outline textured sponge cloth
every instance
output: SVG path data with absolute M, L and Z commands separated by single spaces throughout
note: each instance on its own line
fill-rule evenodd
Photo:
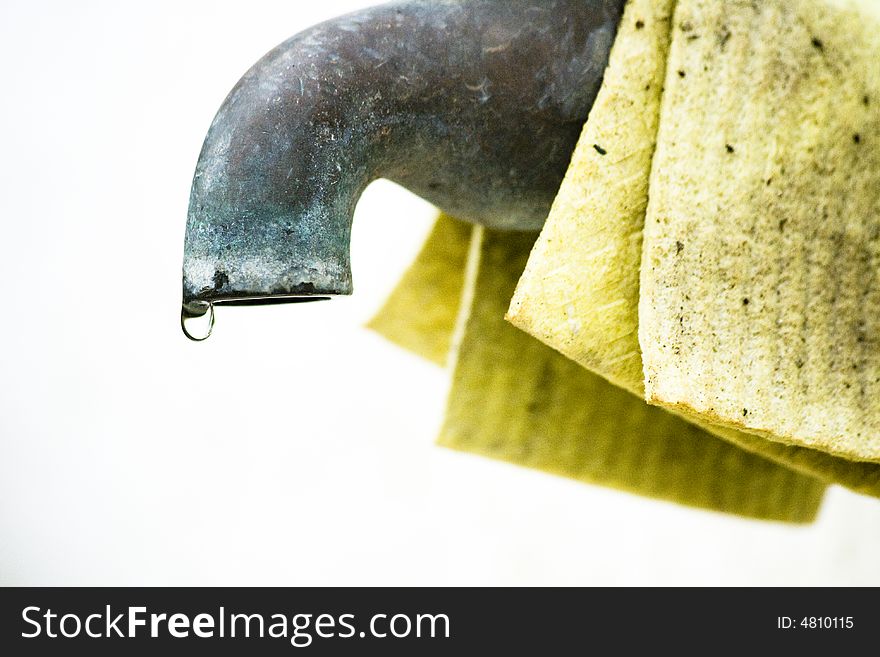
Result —
M 821 0 L 765 0 L 759 3 L 682 0 L 678 3 L 650 187 L 641 275 L 640 336 L 648 400 L 732 428 L 754 432 L 772 440 L 813 448 L 851 459 L 880 462 L 880 23 L 861 11 L 838 9 Z
M 616 384 L 641 396 L 643 392 L 641 356 L 638 341 L 639 265 L 641 261 L 642 233 L 648 197 L 648 183 L 658 124 L 674 2 L 670 0 L 634 0 L 627 5 L 600 90 L 561 187 L 511 302 L 507 318 L 515 325 Z
M 642 260 L 642 240 L 652 154 L 657 130 L 666 54 L 673 24 L 668 18 L 671 5 L 637 0 L 628 6 L 597 101 L 577 147 L 570 168 L 517 289 L 508 316 L 512 322 L 589 369 L 638 394 L 644 395 L 641 349 L 638 340 L 639 272 Z M 708 430 L 741 447 L 832 483 L 838 483 L 864 493 L 880 496 L 880 466 L 869 463 L 856 463 L 811 449 L 787 445 L 744 432 L 711 424 L 705 419 L 693 418 Z M 675 34 L 687 44 L 709 38 L 687 22 L 677 21 Z M 672 84 L 689 77 L 688 71 L 673 66 L 669 71 Z M 708 36 L 723 41 L 731 39 L 723 32 Z M 684 251 L 686 244 L 680 241 L 672 250 Z
M 753 517 L 798 522 L 813 520 L 825 488 L 820 482 L 737 448 L 603 380 L 503 320 L 503 315 L 532 245 L 535 235 L 493 232 L 476 227 L 474 240 L 480 240 L 479 250 L 471 250 L 478 262 L 471 264 L 470 290 L 464 297 L 453 381 L 439 444 L 588 482 L 671 501 Z
M 408 336 L 405 345 L 425 353 L 424 344 L 449 344 L 453 326 L 448 322 L 423 323 L 419 316 L 429 287 L 436 316 L 460 315 L 456 341 L 455 374 L 440 444 L 584 481 L 687 504 L 752 517 L 804 523 L 814 518 L 825 488 L 820 483 L 736 449 L 608 384 L 505 322 L 501 318 L 535 236 L 490 234 L 483 241 L 480 229 L 471 244 L 466 289 L 453 291 L 451 285 L 434 286 L 441 280 L 466 280 L 459 264 L 468 257 L 468 244 L 457 239 L 452 247 L 446 237 L 472 228 L 443 215 L 420 253 L 386 304 L 369 326 L 395 339 L 402 333 Z

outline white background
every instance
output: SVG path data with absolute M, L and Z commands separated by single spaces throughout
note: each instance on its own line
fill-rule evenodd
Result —
M 358 208 L 354 232 L 355 297 L 320 304 L 219 310 L 214 338 L 200 345 L 185 341 L 178 327 L 182 243 L 190 181 L 201 142 L 216 109 L 239 76 L 270 47 L 314 22 L 370 4 L 358 0 L 117 3 L 21 2 L 0 3 L 0 185 L 2 316 L 0 324 L 0 584 L 314 584 L 880 584 L 880 501 L 831 488 L 817 524 L 797 527 L 731 518 L 581 484 L 432 446 L 447 390 L 447 373 L 386 343 L 360 326 L 381 302 L 425 236 L 434 213 L 428 205 L 387 182 L 370 187 Z

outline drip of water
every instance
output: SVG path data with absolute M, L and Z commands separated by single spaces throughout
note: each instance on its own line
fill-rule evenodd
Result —
M 211 334 L 214 326 L 215 318 L 214 313 L 215 305 L 234 306 L 260 306 L 310 302 L 326 300 L 330 298 L 326 296 L 280 296 L 276 297 L 258 297 L 231 299 L 217 299 L 210 301 L 198 301 L 183 305 L 181 311 L 181 328 L 186 337 L 192 341 L 199 342 L 206 340 Z
M 192 341 L 199 342 L 206 340 L 211 335 L 214 325 L 214 304 L 209 302 L 203 302 L 198 305 L 201 312 L 196 311 L 183 305 L 181 312 L 181 327 L 185 336 Z

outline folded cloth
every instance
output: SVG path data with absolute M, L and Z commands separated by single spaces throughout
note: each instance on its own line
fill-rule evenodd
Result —
M 661 211 L 655 198 L 681 203 L 677 216 L 684 224 L 698 211 L 707 236 L 723 237 L 729 230 L 717 226 L 717 204 L 725 187 L 729 209 L 739 202 L 749 206 L 744 215 L 761 216 L 767 206 L 748 205 L 749 192 L 739 193 L 728 160 L 752 158 L 743 148 L 751 133 L 771 133 L 776 120 L 784 123 L 793 134 L 801 134 L 799 121 L 787 120 L 779 100 L 780 119 L 767 115 L 758 97 L 744 102 L 737 93 L 773 73 L 785 78 L 788 59 L 766 65 L 766 53 L 791 36 L 785 31 L 771 37 L 761 20 L 779 28 L 779 22 L 751 17 L 743 24 L 735 18 L 744 12 L 761 16 L 768 12 L 786 25 L 794 22 L 778 2 L 751 4 L 680 0 L 672 21 L 673 1 L 634 0 L 628 5 L 601 89 L 547 223 L 539 237 L 507 314 L 512 322 L 592 371 L 644 397 L 642 346 L 666 348 L 677 360 L 679 346 L 653 332 L 661 327 L 670 334 L 686 335 L 692 347 L 706 339 L 704 350 L 725 354 L 736 373 L 743 375 L 737 393 L 745 392 L 754 373 L 743 351 L 749 340 L 770 341 L 779 350 L 779 332 L 765 325 L 760 335 L 747 320 L 728 327 L 731 315 L 720 300 L 734 297 L 737 312 L 758 312 L 770 300 L 730 291 L 729 261 L 715 258 L 725 242 L 698 246 L 682 232 L 669 233 L 670 213 Z M 856 462 L 803 446 L 794 446 L 714 423 L 717 417 L 691 413 L 675 401 L 668 405 L 735 445 L 801 471 L 867 494 L 880 495 L 880 465 Z M 666 297 L 672 278 L 657 282 L 656 245 L 662 243 L 667 265 L 688 259 L 688 265 L 674 264 L 676 301 Z M 748 122 L 751 131 L 740 132 L 737 147 L 712 120 L 719 120 L 721 105 L 730 123 Z M 640 272 L 651 283 L 651 302 L 663 302 L 662 313 L 654 306 L 639 316 Z M 648 266 L 642 267 L 643 234 L 652 166 L 650 240 L 645 245 Z M 698 157 L 701 142 L 720 141 L 720 162 Z M 827 406 L 837 403 L 833 391 L 801 385 L 807 396 L 824 394 Z M 858 290 L 873 289 L 877 295 L 876 277 L 864 271 Z M 694 95 L 708 95 L 716 84 L 715 95 L 691 110 L 687 99 Z M 731 368 L 714 374 L 717 387 L 730 385 Z M 852 15 L 822 6 L 822 10 L 847 25 Z M 765 125 L 756 126 L 742 117 L 764 111 Z M 875 180 L 851 169 L 851 164 L 836 160 L 835 164 L 849 169 L 855 180 Z M 710 124 L 710 130 L 688 132 L 687 121 Z M 814 181 L 830 203 L 839 192 Z M 824 52 L 825 43 L 817 36 L 807 42 L 810 49 Z M 724 58 L 731 58 L 738 64 L 718 78 Z M 764 56 L 749 64 L 748 55 L 756 43 Z M 665 153 L 662 167 L 653 153 L 660 127 L 659 151 Z M 816 10 L 817 2 L 796 2 L 801 11 Z M 769 171 L 759 186 L 773 189 L 773 175 Z M 871 41 L 857 29 L 853 36 L 861 45 Z M 826 38 L 837 33 L 820 20 Z M 763 382 L 763 391 L 789 383 L 776 380 L 773 387 Z M 702 300 L 699 314 L 691 307 L 696 298 Z M 819 96 L 829 90 L 820 84 L 813 95 Z M 808 409 L 794 406 L 787 413 L 803 413 Z M 676 129 L 664 131 L 664 121 L 671 121 Z M 858 145 L 853 134 L 844 135 L 854 147 Z M 685 158 L 683 146 L 688 144 L 693 152 Z M 855 104 L 863 104 L 868 96 L 858 95 Z M 737 408 L 740 420 L 748 402 Z M 851 317 L 858 328 L 862 317 Z M 654 188 L 658 179 L 667 187 Z M 803 295 L 808 307 L 815 302 Z M 692 373 L 706 379 L 696 368 Z
M 693 506 L 758 518 L 803 523 L 814 519 L 824 491 L 824 484 L 723 442 L 662 409 L 651 407 L 631 394 L 612 385 L 505 322 L 502 316 L 527 258 L 535 234 L 500 233 L 474 228 L 464 289 L 454 295 L 448 290 L 433 300 L 459 312 L 452 362 L 454 370 L 446 417 L 438 443 L 447 447 L 479 454 L 587 482 Z M 419 320 L 420 305 L 416 304 L 406 314 L 403 300 L 421 297 L 413 290 L 432 285 L 444 268 L 457 266 L 441 236 L 456 232 L 444 224 L 458 222 L 443 216 L 415 262 L 371 326 L 379 330 L 415 319 L 411 334 L 444 330 L 447 324 L 428 325 Z M 394 318 L 380 316 L 390 308 L 397 309 Z M 468 246 L 457 243 L 463 256 Z

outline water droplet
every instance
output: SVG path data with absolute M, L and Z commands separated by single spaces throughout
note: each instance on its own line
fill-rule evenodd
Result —
M 211 335 L 214 325 L 214 307 L 212 303 L 208 302 L 199 302 L 196 304 L 191 304 L 188 306 L 182 306 L 181 313 L 181 327 L 183 332 L 188 339 L 198 342 L 206 340 Z

